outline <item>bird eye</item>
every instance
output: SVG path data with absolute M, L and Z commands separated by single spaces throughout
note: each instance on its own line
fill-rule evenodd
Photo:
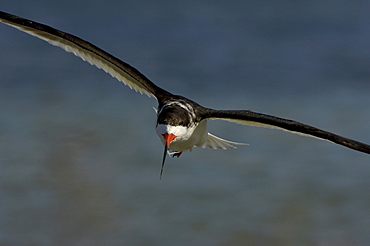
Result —
M 189 121 L 187 120 L 183 120 L 179 122 L 179 125 L 183 126 L 187 126 L 189 123 Z

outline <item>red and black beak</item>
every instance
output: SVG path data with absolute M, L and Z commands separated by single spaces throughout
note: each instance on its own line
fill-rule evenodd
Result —
M 170 145 L 170 144 L 177 136 L 171 133 L 172 134 L 165 133 L 161 135 L 163 136 L 165 141 L 165 145 L 163 157 L 161 169 L 160 174 L 160 179 L 161 179 L 163 172 L 165 161 L 167 154 L 168 149 Z

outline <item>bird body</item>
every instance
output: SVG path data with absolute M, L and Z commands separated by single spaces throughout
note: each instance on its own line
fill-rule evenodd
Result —
M 215 136 L 207 132 L 207 120 L 212 119 L 218 119 L 225 120 L 239 124 L 275 128 L 322 139 L 365 153 L 370 154 L 370 146 L 366 144 L 326 131 L 295 121 L 264 114 L 258 113 L 248 110 L 217 110 L 204 107 L 193 101 L 182 96 L 172 94 L 156 85 L 135 68 L 123 61 L 108 53 L 96 46 L 78 37 L 43 24 L 0 11 L 0 21 L 6 24 L 46 41 L 51 44 L 62 48 L 68 52 L 72 53 L 93 65 L 103 70 L 120 81 L 142 94 L 146 94 L 150 97 L 155 97 L 158 102 L 156 131 L 165 147 L 162 162 L 161 176 L 167 153 L 179 157 L 183 151 L 190 150 L 194 147 L 210 148 L 219 149 L 236 148 L 236 145 L 242 145 L 242 143 L 231 142 Z
M 187 150 L 191 151 L 193 147 L 201 147 L 203 148 L 208 147 L 218 149 L 235 148 L 235 145 L 242 144 L 222 139 L 207 132 L 207 119 L 203 116 L 206 109 L 192 101 L 182 97 L 180 97 L 165 104 L 158 110 L 156 130 L 161 139 L 164 133 L 172 134 L 176 136 L 168 148 L 176 152 L 181 152 Z

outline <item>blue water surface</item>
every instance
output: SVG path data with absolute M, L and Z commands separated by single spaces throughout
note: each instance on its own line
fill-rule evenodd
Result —
M 155 132 L 155 99 L 141 96 L 103 72 L 56 47 L 1 24 L 0 33 L 0 245 L 273 245 L 368 245 L 370 241 L 370 156 L 328 142 L 275 130 L 250 127 L 215 121 L 209 121 L 210 131 L 217 136 L 251 145 L 229 150 L 196 149 L 185 153 L 178 159 L 168 159 L 162 181 L 159 176 L 163 147 Z M 247 109 L 296 120 L 370 144 L 370 28 L 369 1 L 182 1 L 89 1 L 83 0 L 49 1 L 41 0 L 27 1 L 13 0 L 1 4 L 1 10 L 47 24 L 86 39 L 134 66 L 158 85 L 174 93 L 186 96 L 208 107 L 228 109 Z

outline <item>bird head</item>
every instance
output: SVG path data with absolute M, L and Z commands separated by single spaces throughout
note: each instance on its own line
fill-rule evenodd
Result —
M 172 142 L 177 142 L 186 141 L 192 135 L 193 129 L 191 126 L 192 122 L 191 114 L 183 107 L 176 104 L 170 104 L 165 106 L 158 111 L 158 116 L 157 120 L 156 131 L 158 135 L 161 139 L 164 144 L 164 152 L 162 161 L 161 176 L 163 171 L 164 165 L 168 150 L 171 149 L 170 146 Z

